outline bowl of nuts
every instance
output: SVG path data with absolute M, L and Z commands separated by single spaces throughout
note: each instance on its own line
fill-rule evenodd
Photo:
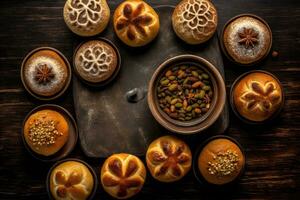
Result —
M 211 126 L 219 117 L 224 107 L 226 99 L 226 93 L 225 84 L 222 76 L 214 65 L 205 59 L 201 57 L 193 55 L 181 55 L 171 58 L 160 64 L 152 76 L 148 89 L 148 104 L 151 112 L 154 117 L 162 126 L 170 131 L 181 134 L 193 134 L 201 132 Z

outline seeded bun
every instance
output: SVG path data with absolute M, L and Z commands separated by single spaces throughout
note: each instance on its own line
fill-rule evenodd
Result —
M 160 26 L 159 16 L 152 7 L 142 0 L 126 0 L 115 9 L 113 20 L 114 25 L 114 29 L 118 37 L 126 44 L 132 47 L 136 47 L 143 46 L 149 43 L 158 35 Z
M 243 78 L 238 82 L 234 88 L 233 93 L 233 101 L 235 108 L 240 115 L 248 120 L 256 122 L 262 122 L 271 118 L 280 109 L 283 102 L 283 95 L 281 87 L 279 82 L 272 76 L 266 73 L 262 72 L 254 72 L 249 74 Z
M 57 200 L 84 200 L 88 198 L 93 190 L 94 185 L 95 185 L 93 176 L 87 166 L 80 162 L 74 161 L 67 161 L 62 163 L 55 167 L 51 173 L 50 178 L 50 190 L 53 197 Z
M 172 22 L 173 28 L 178 37 L 187 43 L 194 45 L 203 43 L 210 39 L 214 34 L 217 28 L 218 20 L 218 16 L 217 11 L 211 1 L 205 0 L 182 0 L 176 7 L 173 13 L 172 18 Z
M 228 139 L 222 138 L 218 138 L 220 139 L 215 139 L 211 141 L 204 147 L 199 155 L 198 160 L 198 167 L 203 178 L 209 183 L 217 185 L 221 185 L 229 183 L 235 180 L 241 173 L 244 167 L 245 163 L 245 159 L 243 154 L 241 150 L 237 144 Z
M 31 115 L 26 121 L 23 130 L 25 140 L 29 147 L 36 153 L 40 155 L 47 156 L 53 155 L 61 149 L 67 141 L 69 136 L 69 126 L 67 122 L 63 116 L 59 113 L 55 111 L 51 110 L 41 110 Z
M 108 5 L 106 0 L 67 0 L 64 7 L 64 19 L 66 24 L 72 32 L 78 35 L 83 36 L 92 36 L 96 35 L 100 33 L 107 27 L 110 17 L 110 9 Z

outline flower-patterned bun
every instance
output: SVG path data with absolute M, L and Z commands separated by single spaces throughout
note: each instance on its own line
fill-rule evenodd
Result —
M 241 65 L 252 65 L 262 60 L 269 53 L 272 43 L 272 35 L 271 30 L 266 22 L 259 17 L 245 14 L 245 15 L 237 16 L 229 21 L 225 26 L 223 34 L 223 44 L 226 55 L 232 60 L 237 63 Z
M 248 120 L 256 122 L 262 122 L 266 120 L 271 118 L 280 109 L 283 102 L 283 92 L 280 84 L 278 80 L 273 76 L 267 73 L 261 71 L 249 73 L 236 83 L 233 89 L 233 103 L 236 110 L 242 117 Z
M 98 40 L 92 40 L 81 44 L 75 54 L 74 63 L 74 67 L 76 74 L 84 80 L 91 83 L 98 83 L 103 82 L 109 79 L 113 75 L 116 70 L 119 61 L 117 60 L 119 59 L 115 50 L 111 45 L 104 41 Z
M 94 184 L 94 179 L 92 174 L 90 170 L 83 163 L 76 161 L 65 161 L 53 169 L 50 176 L 50 189 L 52 197 L 57 200 L 83 200 L 88 199 L 90 195 L 93 190 Z
M 143 46 L 151 42 L 157 35 L 159 31 L 160 24 L 159 17 L 153 8 L 146 3 L 142 0 L 126 0 L 118 6 L 116 10 L 115 10 L 113 22 L 114 24 L 114 29 L 118 37 L 126 44 L 130 46 L 135 47 Z
M 64 7 L 64 19 L 66 24 L 72 32 L 78 35 L 83 36 L 92 36 L 96 35 L 100 33 L 105 29 L 108 24 L 110 17 L 110 10 L 106 1 L 107 0 L 67 0 Z
M 156 179 L 162 182 L 173 182 L 178 180 L 182 178 L 187 174 L 191 167 L 192 159 L 192 155 L 190 149 L 185 142 L 173 136 L 163 136 L 153 141 L 149 146 L 146 155 L 146 160 L 148 168 L 152 176 Z
M 205 42 L 211 38 L 214 34 L 216 30 L 218 22 L 218 18 L 217 11 L 213 4 L 208 0 L 182 0 L 176 7 L 174 11 L 172 16 L 172 20 L 173 28 L 178 37 L 184 41 L 189 44 L 200 44 Z
M 102 185 L 105 191 L 113 197 L 119 199 L 126 199 L 131 197 L 137 194 L 142 188 L 144 184 L 146 176 L 146 170 L 144 165 L 141 160 L 137 157 L 129 154 L 122 153 L 120 154 L 115 154 L 106 159 L 102 167 L 101 172 L 101 177 L 100 177 Z

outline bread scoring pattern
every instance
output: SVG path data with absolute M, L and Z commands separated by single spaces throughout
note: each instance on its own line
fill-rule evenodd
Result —
M 133 196 L 136 193 L 141 189 L 144 183 L 145 175 L 145 169 L 143 163 L 134 156 L 130 155 L 123 157 L 117 155 L 113 155 L 113 156 L 109 158 L 106 164 L 104 164 L 104 170 L 101 176 L 102 182 L 106 190 L 110 190 L 114 192 L 117 198 L 121 198 L 121 199 Z
M 243 102 L 248 110 L 252 110 L 256 108 L 263 112 L 272 110 L 272 107 L 280 103 L 281 96 L 279 90 L 273 82 L 267 82 L 264 84 L 254 81 L 252 81 L 247 83 L 247 91 L 243 93 L 241 97 L 240 98 L 241 102 Z
M 182 12 L 177 12 L 178 21 L 184 28 L 181 30 L 184 32 L 191 32 L 192 35 L 195 40 L 199 40 L 204 36 L 202 35 L 209 36 L 211 33 L 213 28 L 214 31 L 217 24 L 217 12 L 216 10 L 208 1 L 204 0 L 188 0 L 187 3 L 181 5 Z
M 70 22 L 73 26 L 80 28 L 83 28 L 89 30 L 94 30 L 99 23 L 102 19 L 103 13 L 102 15 L 103 9 L 101 6 L 103 4 L 101 4 L 103 0 L 71 0 L 67 6 L 68 13 Z

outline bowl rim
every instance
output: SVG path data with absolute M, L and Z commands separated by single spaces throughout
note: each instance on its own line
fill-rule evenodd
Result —
M 245 172 L 247 159 L 244 148 L 241 145 L 237 140 L 232 137 L 225 135 L 221 134 L 223 135 L 217 135 L 210 137 L 203 142 L 197 147 L 193 157 L 193 161 L 192 166 L 193 173 L 195 177 L 199 183 L 216 187 L 222 187 L 232 185 L 238 181 L 243 175 Z M 236 144 L 240 149 L 244 158 L 244 164 L 238 176 L 232 181 L 224 184 L 219 184 L 221 185 L 211 183 L 206 180 L 205 179 L 202 175 L 198 167 L 198 159 L 200 154 L 205 146 L 210 142 L 217 139 L 227 139 Z
M 78 139 L 78 130 L 76 122 L 72 115 L 64 108 L 58 105 L 54 104 L 44 104 L 34 108 L 30 111 L 27 114 L 23 121 L 21 130 L 22 140 L 25 147 L 30 154 L 31 156 L 40 161 L 45 162 L 54 162 L 64 158 L 68 156 L 74 149 L 77 143 Z M 62 148 L 57 152 L 52 155 L 48 156 L 46 156 L 40 155 L 34 152 L 28 145 L 25 139 L 24 134 L 24 127 L 26 122 L 31 115 L 43 109 L 50 109 L 55 111 L 58 112 L 63 115 L 63 116 L 68 118 L 69 119 L 65 119 L 70 122 L 71 126 L 73 126 L 74 131 L 73 136 L 74 134 L 74 141 L 72 145 L 68 150 L 67 148 L 67 153 L 63 154 Z M 65 145 L 62 146 L 66 145 L 68 141 L 67 141 Z M 61 154 L 63 155 L 58 155 Z
M 156 69 L 152 76 L 148 85 L 148 92 L 147 99 L 148 105 L 153 116 L 159 124 L 168 130 L 176 133 L 186 135 L 198 133 L 206 129 L 212 125 L 218 118 L 222 112 L 224 108 L 226 99 L 226 92 L 225 83 L 223 78 L 218 69 L 206 59 L 202 57 L 190 54 L 181 54 L 168 59 L 161 63 Z M 211 78 L 215 80 L 216 84 L 216 89 L 214 92 L 214 96 L 217 100 L 214 106 L 210 108 L 211 112 L 203 121 L 197 124 L 190 126 L 181 126 L 176 123 L 172 123 L 167 120 L 164 116 L 160 114 L 158 106 L 155 102 L 156 95 L 155 94 L 155 88 L 157 80 L 160 77 L 161 73 L 171 65 L 175 63 L 190 63 L 193 62 L 203 66 L 204 70 L 209 72 L 212 76 Z
M 268 23 L 262 18 L 257 15 L 249 13 L 242 13 L 244 14 L 239 14 L 229 19 L 225 24 L 222 29 L 222 31 L 220 37 L 220 43 L 221 49 L 224 54 L 227 58 L 227 59 L 233 63 L 239 65 L 237 66 L 242 66 L 249 67 L 253 66 L 263 61 L 269 54 L 271 50 L 273 42 L 273 34 L 271 29 Z M 241 17 L 248 17 L 246 16 L 254 18 L 258 20 L 264 24 L 267 28 L 270 34 L 270 43 L 268 49 L 263 57 L 262 57 L 256 61 L 246 64 L 241 63 L 234 60 L 228 53 L 224 44 L 224 33 L 228 25 L 232 22 Z
M 57 99 L 63 95 L 69 87 L 72 77 L 72 69 L 70 64 L 68 60 L 62 52 L 52 47 L 46 46 L 42 47 L 39 47 L 32 50 L 28 53 L 26 55 L 23 59 L 22 62 L 20 72 L 21 80 L 24 87 L 29 94 L 35 98 L 42 101 L 49 101 Z M 67 80 L 64 86 L 60 91 L 53 95 L 48 97 L 46 96 L 39 95 L 32 91 L 27 84 L 25 80 L 25 76 L 24 71 L 25 65 L 28 59 L 37 52 L 41 51 L 44 50 L 48 50 L 53 51 L 59 55 L 63 60 L 66 65 L 68 72 L 68 76 L 66 80 Z
M 73 60 L 72 58 L 73 67 L 76 77 L 78 77 L 80 81 L 81 81 L 85 84 L 92 87 L 98 87 L 100 88 L 105 86 L 112 82 L 117 76 L 119 73 L 121 68 L 122 62 L 121 55 L 119 50 L 115 44 L 110 40 L 106 38 L 102 37 L 97 37 L 95 38 L 87 38 L 78 44 L 73 53 Z M 81 76 L 76 67 L 75 63 L 77 51 L 79 50 L 82 45 L 91 41 L 100 41 L 106 43 L 114 49 L 117 56 L 117 64 L 116 68 L 111 76 L 107 79 L 103 81 L 99 82 L 91 82 L 86 80 L 82 77 Z
M 230 95 L 229 99 L 230 103 L 230 107 L 231 107 L 234 114 L 243 122 L 250 125 L 260 125 L 271 122 L 273 120 L 279 115 L 283 108 L 285 103 L 285 96 L 282 84 L 281 83 L 277 77 L 273 74 L 267 71 L 263 70 L 252 70 L 242 74 L 237 78 L 235 80 L 232 85 L 230 89 Z M 235 87 L 243 78 L 252 73 L 263 73 L 269 75 L 275 79 L 278 83 L 281 89 L 282 101 L 280 106 L 276 112 L 272 114 L 269 118 L 263 121 L 253 121 L 246 118 L 241 115 L 237 110 L 234 103 L 233 92 L 235 88 Z
M 49 199 L 54 200 L 54 198 L 51 193 L 50 186 L 50 177 L 53 170 L 59 165 L 65 162 L 72 161 L 79 162 L 86 166 L 88 168 L 92 175 L 94 179 L 94 183 L 93 188 L 88 198 L 88 200 L 92 200 L 94 197 L 96 193 L 98 186 L 98 179 L 95 171 L 88 163 L 83 160 L 76 158 L 65 158 L 67 159 L 60 160 L 53 164 L 49 170 L 47 174 L 46 183 L 46 188 L 48 195 Z

